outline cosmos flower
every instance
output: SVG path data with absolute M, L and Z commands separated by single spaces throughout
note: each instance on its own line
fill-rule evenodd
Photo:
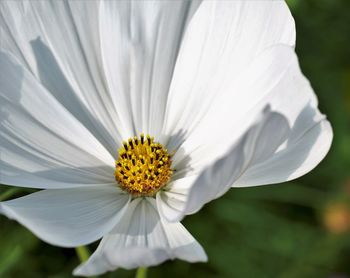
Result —
M 310 171 L 325 157 L 332 140 L 331 125 L 318 110 L 316 97 L 309 83 L 300 70 L 294 50 L 295 38 L 294 22 L 285 1 L 22 1 L 1 1 L 0 110 L 1 184 L 43 189 L 30 195 L 0 203 L 0 212 L 24 225 L 43 240 L 56 246 L 73 247 L 87 244 L 103 238 L 94 254 L 73 272 L 77 275 L 96 275 L 119 267 L 128 268 L 156 265 L 166 260 L 177 258 L 191 262 L 206 261 L 207 257 L 201 246 L 180 223 L 184 216 L 197 212 L 206 203 L 221 196 L 231 188 L 278 183 L 294 179 Z

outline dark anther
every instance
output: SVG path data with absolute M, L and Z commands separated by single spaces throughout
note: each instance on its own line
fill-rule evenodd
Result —
M 131 149 L 134 149 L 134 147 L 132 139 L 129 139 L 129 144 L 131 147 Z
M 126 142 L 124 142 L 123 145 L 126 151 L 128 151 L 128 146 Z

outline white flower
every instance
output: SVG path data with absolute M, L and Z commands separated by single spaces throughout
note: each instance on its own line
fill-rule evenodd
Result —
M 294 21 L 284 1 L 101 1 L 1 1 L 0 110 L 1 183 L 44 190 L 0 204 L 1 213 L 20 222 L 43 240 L 54 245 L 69 247 L 87 244 L 102 238 L 100 245 L 90 259 L 75 270 L 76 275 L 96 275 L 119 267 L 128 268 L 155 265 L 169 259 L 179 258 L 191 262 L 208 260 L 203 249 L 179 222 L 186 215 L 196 212 L 206 203 L 221 196 L 232 187 L 239 187 L 278 183 L 296 178 L 310 171 L 323 159 L 330 147 L 332 136 L 330 124 L 318 110 L 315 94 L 300 70 L 294 50 L 295 36 Z M 142 137 L 141 133 L 150 134 L 154 139 Z M 124 149 L 122 141 L 131 138 Z

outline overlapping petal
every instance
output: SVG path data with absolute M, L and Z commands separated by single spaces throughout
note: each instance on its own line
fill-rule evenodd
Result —
M 259 142 L 259 151 L 262 157 L 256 156 L 250 162 L 249 167 L 239 179 L 234 182 L 233 187 L 252 186 L 278 183 L 288 181 L 299 177 L 307 173 L 319 164 L 328 152 L 330 148 L 333 136 L 332 129 L 330 123 L 319 115 L 316 114 L 320 113 L 311 106 L 306 106 L 301 112 L 295 122 L 288 134 L 288 139 L 273 152 L 268 152 L 267 148 L 264 149 L 264 144 L 270 144 L 271 135 L 265 138 L 265 142 Z
M 124 137 L 116 110 L 113 104 L 110 93 L 107 89 L 102 63 L 100 44 L 99 21 L 99 1 L 0 1 L 0 19 L 1 47 L 14 55 L 46 88 L 52 95 L 59 102 L 90 131 L 114 157 L 119 146 L 114 141 L 120 142 Z
M 114 185 L 109 186 L 102 186 L 83 188 L 59 189 L 52 189 L 44 190 L 13 200 L 0 203 L 0 213 L 4 214 L 8 217 L 17 221 L 24 225 L 40 238 L 45 241 L 51 244 L 66 247 L 73 247 L 90 243 L 100 238 L 112 230 L 123 216 L 129 203 L 130 197 L 119 190 Z
M 242 82 L 236 83 L 231 89 L 239 91 L 245 98 L 237 99 L 238 103 L 234 103 L 229 91 L 223 94 L 208 112 L 211 117 L 215 111 L 217 116 L 208 121 L 203 122 L 202 131 L 200 126 L 194 134 L 197 140 L 205 135 L 205 125 L 212 126 L 211 132 L 217 136 L 226 136 L 216 139 L 220 148 L 233 140 L 230 151 L 226 149 L 216 162 L 205 168 L 194 183 L 187 191 L 188 198 L 184 200 L 184 195 L 172 194 L 172 190 L 176 189 L 176 182 L 166 193 L 172 197 L 162 198 L 163 202 L 158 202 L 159 208 L 168 211 L 168 219 L 174 221 L 178 220 L 186 214 L 194 213 L 206 203 L 220 196 L 232 186 L 245 186 L 281 182 L 296 178 L 313 169 L 324 157 L 329 150 L 332 139 L 332 130 L 326 118 L 317 110 L 317 100 L 309 83 L 301 73 L 296 56 L 291 48 L 287 46 L 280 45 L 267 49 L 241 77 Z M 256 124 L 257 115 L 266 106 L 279 117 L 266 116 Z M 178 204 L 175 210 L 169 210 L 170 202 Z M 221 125 L 215 125 L 215 121 L 226 122 L 224 130 Z M 225 121 L 225 117 L 232 118 L 232 121 Z M 205 156 L 203 151 L 197 155 Z
M 156 196 L 157 205 L 160 215 L 169 221 L 174 221 L 182 216 L 187 202 L 189 193 L 191 188 L 194 184 L 198 177 L 198 175 L 194 175 L 182 178 L 175 180 L 168 184 L 164 190 L 158 192 Z
M 278 113 L 269 111 L 269 107 L 255 124 L 251 126 L 247 132 L 240 139 L 225 156 L 221 158 L 203 171 L 195 181 L 188 192 L 188 198 L 181 212 L 178 217 L 171 220 L 178 221 L 186 214 L 191 214 L 197 212 L 204 204 L 221 196 L 228 191 L 231 186 L 251 165 L 252 161 L 260 159 L 269 154 L 273 154 L 286 139 L 289 131 L 289 127 L 287 119 L 282 115 Z
M 165 108 L 164 102 L 166 98 L 178 50 L 185 27 L 201 1 L 178 1 L 140 2 L 92 1 L 41 1 L 37 2 L 3 1 L 0 5 L 1 20 L 0 24 L 2 39 L 1 47 L 14 55 L 19 62 L 14 78 L 4 73 L 3 78 L 17 86 L 11 89 L 12 102 L 18 102 L 20 98 L 32 97 L 27 91 L 18 84 L 22 84 L 22 72 L 20 65 L 28 69 L 33 83 L 37 80 L 49 93 L 54 101 L 70 114 L 70 119 L 74 118 L 90 132 L 109 153 L 112 157 L 116 158 L 121 141 L 134 134 L 127 133 L 147 118 L 147 122 L 142 131 L 154 134 L 159 127 Z M 36 155 L 21 151 L 24 147 L 12 142 L 12 138 L 1 139 L 4 160 L 11 156 L 11 160 L 20 159 L 16 166 L 12 162 L 2 161 L 3 183 L 43 188 L 50 187 L 60 187 L 59 183 L 54 185 L 45 176 L 59 176 L 52 172 L 51 160 L 47 161 L 45 143 L 43 150 L 38 149 L 44 137 L 46 143 L 57 145 L 48 130 L 39 134 L 35 132 L 31 134 L 32 140 L 27 142 L 37 141 Z M 67 160 L 74 158 L 80 159 L 83 165 L 70 164 L 59 161 L 62 165 L 53 166 L 63 172 L 64 179 L 54 181 L 65 183 L 61 186 L 72 186 L 68 183 L 79 184 L 83 183 L 102 184 L 112 180 L 112 171 L 103 165 L 87 163 L 67 146 L 61 156 L 67 156 L 67 151 L 71 154 Z M 133 94 L 136 106 L 142 102 L 142 107 L 133 107 L 130 103 L 126 104 L 123 100 Z M 132 117 L 132 113 L 126 115 L 122 112 L 126 109 L 129 113 L 134 108 L 141 118 Z M 142 89 L 129 87 L 129 84 L 141 84 Z M 115 78 L 122 78 L 126 82 L 115 84 Z M 21 123 L 28 129 L 34 129 L 31 124 Z M 8 73 L 7 65 L 2 65 L 2 72 Z M 3 95 L 10 94 L 7 88 L 3 87 Z M 155 125 L 148 129 L 148 120 Z M 87 142 L 86 136 L 81 136 L 81 141 Z M 23 178 L 13 177 L 20 172 Z M 31 173 L 40 171 L 40 177 Z M 52 101 L 47 101 L 46 106 L 50 107 Z M 8 112 L 2 111 L 5 120 Z M 96 147 L 96 152 L 105 153 Z M 129 119 L 138 120 L 130 124 Z M 75 178 L 70 172 L 76 172 Z M 122 62 L 117 56 L 124 58 Z M 57 118 L 65 118 L 57 114 Z M 50 166 L 44 168 L 45 163 Z M 116 70 L 110 73 L 109 69 Z M 41 151 L 43 155 L 37 155 Z
M 0 183 L 12 185 L 42 188 L 55 188 L 72 187 L 87 184 L 104 184 L 113 182 L 114 159 L 110 154 L 91 133 L 40 84 L 34 76 L 20 65 L 11 55 L 0 52 L 0 69 L 2 73 L 0 77 L 0 111 L 1 115 L 0 122 L 0 145 L 1 149 L 0 170 Z
M 186 215 L 196 212 L 206 203 L 221 196 L 232 186 L 249 186 L 281 182 L 296 178 L 314 168 L 328 152 L 332 138 L 332 130 L 329 123 L 318 110 L 316 97 L 300 70 L 294 50 L 295 38 L 294 21 L 284 1 L 154 1 L 2 1 L 0 5 L 0 30 L 5 51 L 0 53 L 0 168 L 0 183 L 47 189 L 15 200 L 0 203 L 0 213 L 20 222 L 45 241 L 59 246 L 75 246 L 89 243 L 104 236 L 98 248 L 88 261 L 77 268 L 74 274 L 83 276 L 98 275 L 118 267 L 129 268 L 156 265 L 168 259 L 179 258 L 191 262 L 207 260 L 203 249 L 178 221 Z M 114 160 L 121 140 L 142 132 L 149 133 L 175 153 L 173 160 L 174 174 L 170 183 L 153 198 L 132 199 L 117 188 L 114 179 Z
M 211 145 L 215 143 L 211 131 L 213 122 L 225 131 L 227 122 L 245 116 L 234 111 L 234 107 L 229 115 L 227 113 L 225 122 L 215 121 L 221 110 L 216 107 L 216 115 L 208 114 L 208 110 L 219 96 L 229 91 L 231 97 L 226 101 L 237 106 L 249 107 L 240 102 L 246 99 L 245 93 L 238 90 L 232 90 L 232 87 L 249 66 L 265 49 L 273 45 L 282 44 L 293 46 L 295 42 L 295 30 L 294 21 L 287 6 L 285 1 L 204 1 L 193 17 L 187 29 L 179 54 L 168 98 L 164 125 L 163 129 L 164 141 L 169 141 L 170 148 L 177 149 L 181 147 L 188 155 L 195 156 L 198 149 L 198 144 L 205 145 Z M 199 122 L 206 126 L 206 134 L 199 137 L 191 135 L 198 129 Z M 175 165 L 184 157 L 175 153 L 174 161 Z M 213 157 L 208 153 L 204 158 L 208 163 Z M 213 120 L 207 123 L 209 117 Z M 193 140 L 187 141 L 191 136 Z
M 178 258 L 191 262 L 206 261 L 207 259 L 205 252 L 197 242 L 186 230 L 180 223 L 168 223 L 161 219 L 156 207 L 155 200 L 151 198 L 141 199 L 140 198 L 132 201 L 124 217 L 114 229 L 107 235 L 102 240 L 98 248 L 88 261 L 77 268 L 74 272 L 75 275 L 87 276 L 98 275 L 110 270 L 114 270 L 118 267 L 128 268 L 126 269 L 135 268 L 141 266 L 150 266 L 158 264 L 166 260 Z

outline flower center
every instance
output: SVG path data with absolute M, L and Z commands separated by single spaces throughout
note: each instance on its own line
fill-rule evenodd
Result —
M 147 135 L 141 134 L 140 137 L 129 138 L 127 142 L 123 142 L 123 146 L 119 150 L 119 156 L 116 163 L 115 177 L 121 188 L 136 197 L 143 196 L 152 196 L 162 188 L 169 180 L 173 172 L 171 168 L 171 156 L 165 148 L 160 143 L 154 142 L 154 138 Z

